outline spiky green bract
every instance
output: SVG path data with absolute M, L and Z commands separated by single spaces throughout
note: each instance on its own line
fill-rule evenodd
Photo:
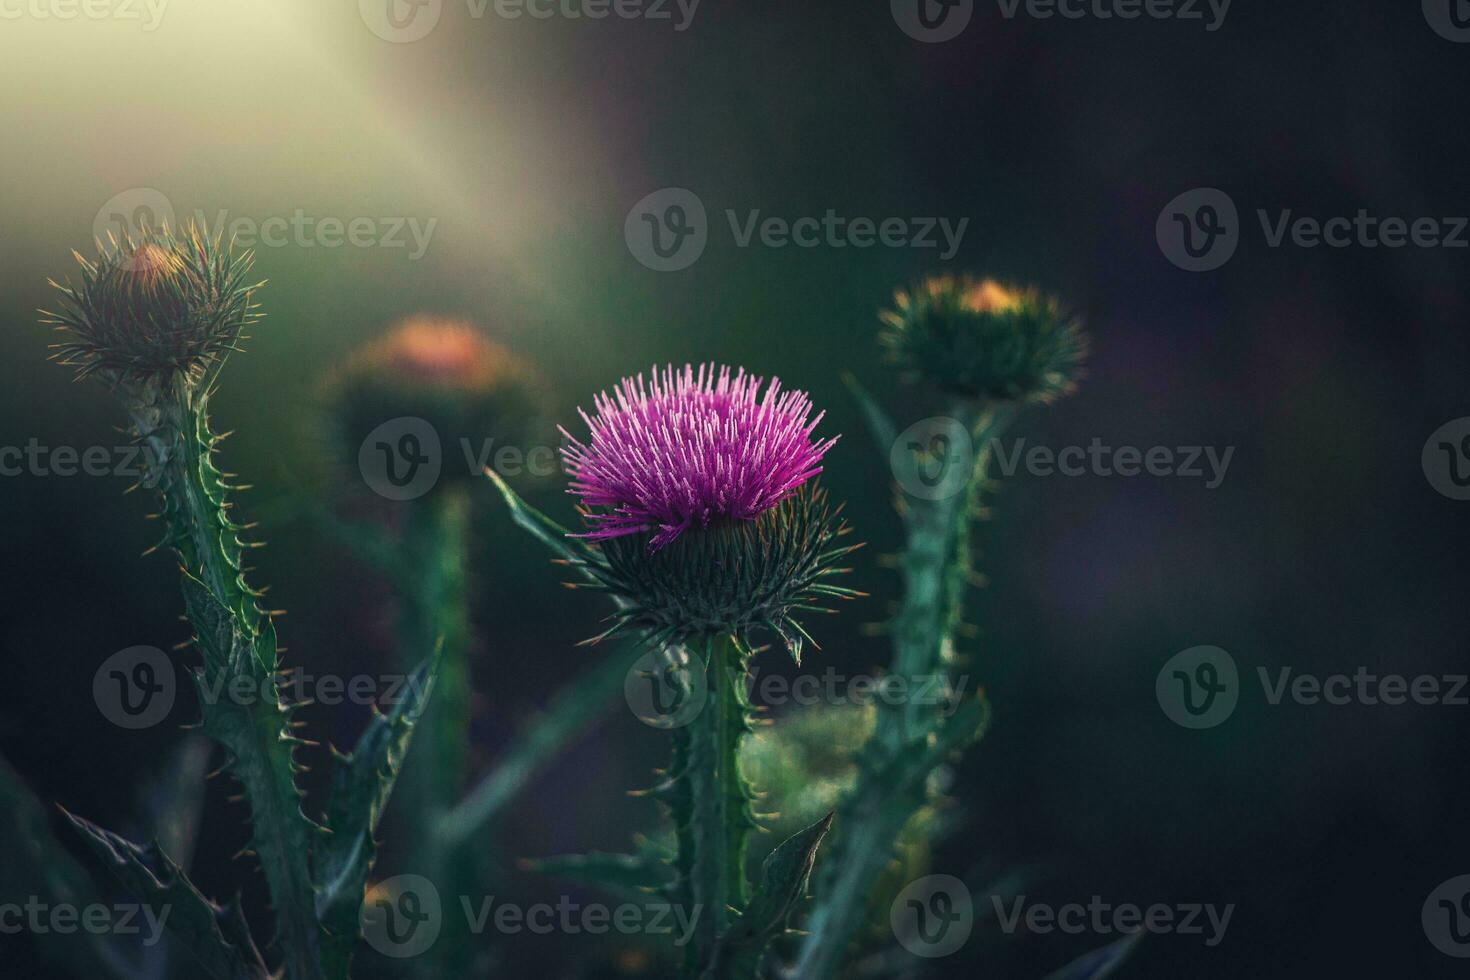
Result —
M 881 313 L 880 341 L 907 381 L 935 386 L 948 393 L 989 401 L 1048 402 L 1073 389 L 1087 352 L 1087 341 L 1077 322 L 1063 310 L 1059 302 L 1034 289 L 1004 286 L 995 282 L 945 274 L 927 279 L 907 290 L 896 292 L 894 308 Z
M 179 374 L 197 378 L 237 346 L 243 332 L 257 317 L 251 293 L 262 284 L 248 280 L 253 258 L 250 252 L 236 253 L 217 236 L 192 228 L 178 234 L 164 230 L 109 244 L 94 262 L 74 252 L 82 272 L 77 285 L 51 283 L 60 291 L 61 303 L 57 312 L 43 311 L 47 323 L 56 326 L 65 337 L 56 347 L 56 360 L 77 367 L 80 376 L 97 374 L 109 379 L 138 379 Z
M 591 549 L 586 571 L 623 606 L 611 631 L 634 629 L 653 638 L 655 646 L 688 642 L 729 633 L 748 645 L 759 630 L 772 630 L 799 664 L 803 641 L 811 638 L 797 618 L 804 612 L 829 612 L 823 605 L 829 599 L 849 599 L 862 593 L 832 584 L 827 580 L 848 570 L 839 563 L 860 545 L 840 542 L 850 531 L 821 489 L 810 483 L 752 520 L 720 520 L 705 528 L 690 528 L 656 552 L 649 553 L 646 533 L 605 539 Z

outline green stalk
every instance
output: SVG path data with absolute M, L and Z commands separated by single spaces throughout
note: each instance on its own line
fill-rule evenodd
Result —
M 804 980 L 823 980 L 835 974 L 852 940 L 862 926 L 872 889 L 894 854 L 894 844 L 905 825 L 927 802 L 927 778 L 946 756 L 976 739 L 989 714 L 983 702 L 971 701 L 946 720 L 937 705 L 913 699 L 900 706 L 881 705 L 875 733 L 860 754 L 858 781 L 839 809 L 835 839 L 818 877 L 817 902 L 808 918 L 795 973 Z M 894 651 L 892 673 L 907 679 L 913 691 L 919 679 L 950 674 L 955 661 L 954 638 L 963 620 L 963 597 L 972 579 L 970 527 L 979 510 L 990 457 L 990 442 L 1013 420 L 1014 407 L 987 408 L 962 400 L 949 413 L 973 435 L 975 462 L 963 492 L 936 500 L 908 499 L 905 513 L 906 543 L 900 566 L 905 595 L 891 628 Z
M 739 743 L 752 728 L 745 681 L 747 654 L 734 637 L 721 635 L 706 640 L 702 653 L 705 664 L 704 677 L 693 682 L 705 684 L 706 701 L 689 725 L 674 730 L 674 753 L 666 790 L 677 832 L 675 900 L 699 917 L 686 957 L 686 969 L 690 975 L 717 977 L 732 976 L 719 966 L 718 941 L 750 900 L 745 865 L 748 835 L 756 826 L 751 807 L 752 792 L 739 767 Z
M 220 438 L 210 433 L 207 414 L 208 386 L 177 375 L 171 379 L 124 386 L 124 398 L 137 433 L 147 449 L 148 483 L 160 493 L 166 533 L 163 543 L 175 550 L 183 570 L 186 605 L 206 664 L 199 678 L 201 693 L 227 691 L 242 679 L 259 697 L 201 696 L 205 732 L 227 747 L 231 772 L 241 783 L 252 815 L 252 848 L 258 856 L 270 891 L 289 980 L 322 980 L 321 951 L 308 858 L 317 828 L 302 812 L 293 751 L 289 708 L 280 701 L 275 633 L 243 577 L 241 528 L 230 519 L 226 483 L 211 459 Z
M 470 530 L 470 501 L 466 487 L 448 484 L 411 506 L 400 550 L 401 607 L 398 630 L 403 671 L 412 670 L 421 651 L 439 646 L 441 652 L 435 698 L 419 721 L 410 757 L 401 779 L 413 806 L 400 812 L 402 838 L 410 843 L 409 869 L 428 878 L 446 895 L 461 894 L 468 886 L 454 848 L 437 830 L 440 823 L 459 800 L 466 781 L 472 690 L 468 648 L 470 635 L 467 590 L 467 546 Z M 422 968 L 441 975 L 461 975 L 466 968 L 468 935 L 455 928 L 459 918 L 452 916 Z

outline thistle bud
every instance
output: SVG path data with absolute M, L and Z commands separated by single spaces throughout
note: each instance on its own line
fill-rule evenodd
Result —
M 340 458 L 346 467 L 355 467 L 363 440 L 385 422 L 405 418 L 420 419 L 433 427 L 442 445 L 456 452 L 463 442 L 479 452 L 483 447 L 517 445 L 533 434 L 546 398 L 544 385 L 530 365 L 465 321 L 419 314 L 401 322 L 383 336 L 360 349 L 326 379 L 323 391 L 334 457 Z M 445 477 L 479 477 L 467 467 L 445 467 Z
M 78 285 L 52 283 L 63 297 L 58 312 L 43 311 L 45 321 L 61 330 L 65 339 L 56 346 L 55 360 L 78 367 L 79 376 L 98 374 L 120 382 L 153 382 L 181 375 L 193 381 L 239 344 L 245 328 L 257 319 L 251 293 L 262 284 L 246 282 L 252 260 L 250 253 L 236 255 L 216 238 L 192 229 L 180 236 L 168 232 L 150 233 L 103 250 L 94 262 L 76 254 L 82 272 Z
M 895 294 L 894 309 L 882 311 L 880 340 L 906 381 L 931 384 L 948 393 L 981 400 L 1020 402 L 1049 402 L 1073 390 L 1087 352 L 1087 341 L 1075 319 L 1066 314 L 1058 301 L 1034 289 L 1009 286 L 993 281 L 941 274 Z

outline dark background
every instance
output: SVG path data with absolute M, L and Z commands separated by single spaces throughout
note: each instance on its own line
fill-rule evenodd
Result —
M 1094 341 L 1089 374 L 1076 396 L 1025 416 L 1014 433 L 1047 445 L 1235 446 L 1223 486 L 1185 479 L 1017 476 L 1004 482 L 978 543 L 989 586 L 971 599 L 983 635 L 966 646 L 996 708 L 996 727 L 955 776 L 964 825 L 936 856 L 935 870 L 963 874 L 978 863 L 1047 869 L 1030 893 L 1035 900 L 1235 903 L 1225 942 L 1210 950 L 1196 937 L 1149 937 L 1122 977 L 1448 976 L 1459 965 L 1425 941 L 1419 908 L 1435 885 L 1470 870 L 1464 754 L 1470 707 L 1267 705 L 1257 686 L 1225 725 L 1198 733 L 1172 725 L 1154 701 L 1154 675 L 1173 653 L 1206 642 L 1230 650 L 1243 671 L 1464 673 L 1469 505 L 1436 494 L 1420 469 L 1424 439 L 1467 408 L 1466 251 L 1267 247 L 1254 211 L 1442 218 L 1470 213 L 1465 116 L 1470 48 L 1437 37 L 1414 3 L 1234 4 L 1221 31 L 1190 21 L 1006 20 L 984 2 L 960 39 L 929 46 L 906 38 L 883 3 L 704 3 L 683 34 L 667 23 L 471 20 L 453 3 L 433 36 L 411 45 L 384 44 L 365 30 L 351 3 L 261 9 L 258 35 L 210 23 L 219 13 L 180 1 L 152 35 L 80 23 L 0 25 L 5 107 L 0 374 L 0 445 L 115 445 L 121 414 L 105 391 L 45 362 L 48 334 L 33 322 L 104 200 L 131 186 L 159 187 L 184 210 L 438 217 L 436 239 L 420 262 L 388 251 L 261 249 L 266 320 L 227 370 L 215 408 L 229 466 L 257 486 L 240 505 L 267 518 L 255 581 L 271 585 L 289 661 L 345 674 L 389 668 L 389 591 L 284 503 L 319 482 L 311 413 L 319 377 L 348 350 L 402 316 L 423 310 L 469 316 L 547 372 L 563 419 L 600 389 L 657 361 L 728 360 L 808 390 L 841 440 L 823 477 L 869 545 L 856 574 L 873 598 L 817 625 L 824 650 L 811 661 L 855 673 L 886 662 L 886 644 L 860 627 L 883 616 L 897 579 L 875 561 L 900 541 L 885 453 L 874 448 L 838 375 L 849 369 L 896 403 L 872 337 L 894 286 L 940 267 L 1038 283 L 1079 310 Z M 47 799 L 114 828 L 127 825 L 135 781 L 180 737 L 172 724 L 129 734 L 109 726 L 89 696 L 95 667 L 116 649 L 185 639 L 172 561 L 137 557 L 156 535 L 147 498 L 118 478 L 0 478 L 6 601 L 0 605 L 0 749 Z M 564 593 L 542 551 L 512 529 L 485 486 L 474 541 L 478 755 L 488 763 L 524 719 L 598 650 L 575 647 L 605 612 L 592 597 Z M 664 739 L 619 710 L 521 798 L 497 845 L 510 857 L 622 846 L 652 819 L 651 804 L 627 797 L 663 761 Z M 735 248 L 724 208 L 778 215 L 969 217 L 962 252 L 948 264 L 922 249 Z M 716 221 L 707 252 L 691 270 L 659 275 L 636 263 L 622 242 L 623 218 L 635 200 L 666 185 L 694 189 Z M 1229 192 L 1247 226 L 1236 257 L 1214 273 L 1184 273 L 1160 254 L 1154 222 L 1168 200 L 1201 185 Z M 1107 938 L 1057 935 L 977 939 L 933 974 L 1038 977 Z M 241 811 L 213 784 L 196 880 L 213 895 L 244 887 L 262 926 L 260 878 L 229 855 L 242 844 Z M 310 735 L 343 743 L 362 725 L 360 711 L 311 709 Z M 552 936 L 516 948 L 556 976 L 576 941 Z M 547 480 L 527 493 L 563 521 L 571 506 Z M 508 897 L 556 894 L 531 876 L 515 876 Z M 31 953 L 8 936 L 0 951 L 29 976 Z

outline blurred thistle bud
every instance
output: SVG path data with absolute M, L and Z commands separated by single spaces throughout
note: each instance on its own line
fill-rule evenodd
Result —
M 422 420 L 434 429 L 448 458 L 468 457 L 464 465 L 444 466 L 444 477 L 464 480 L 481 476 L 470 461 L 482 459 L 486 466 L 493 461 L 495 451 L 511 447 L 525 455 L 528 440 L 539 438 L 538 423 L 545 415 L 546 389 L 534 368 L 466 321 L 419 313 L 400 322 L 382 336 L 359 349 L 325 379 L 323 393 L 331 456 L 355 473 L 361 446 L 371 433 L 387 423 L 404 419 Z M 548 446 L 546 466 L 553 467 L 556 459 Z
M 586 444 L 565 433 L 564 460 L 589 529 L 583 536 L 597 543 L 588 570 L 624 607 L 610 633 L 626 626 L 645 631 L 661 643 L 730 634 L 746 641 L 758 628 L 774 631 L 798 663 L 803 639 L 811 639 L 794 617 L 798 610 L 815 611 L 827 599 L 852 597 L 860 593 L 827 583 L 828 577 L 847 571 L 837 564 L 858 546 L 839 542 L 848 530 L 821 490 L 808 482 L 821 471 L 820 461 L 836 440 L 814 440 L 812 433 L 823 416 L 812 417 L 807 395 L 727 367 L 687 366 L 623 380 L 613 393 L 596 398 L 596 416 L 582 415 L 592 433 Z
M 99 257 L 93 262 L 74 252 L 82 271 L 78 285 L 52 283 L 62 297 L 58 312 L 42 311 L 46 322 L 64 334 L 53 358 L 78 368 L 79 376 L 97 375 L 120 382 L 157 381 L 177 375 L 196 381 L 236 346 L 246 328 L 258 318 L 251 294 L 264 283 L 246 282 L 252 263 L 251 253 L 236 254 L 220 240 L 192 227 L 179 235 L 166 230 L 99 246 Z
M 967 398 L 1024 403 L 1051 401 L 1073 390 L 1087 352 L 1087 339 L 1076 320 L 1066 313 L 1056 299 L 1042 295 L 1037 289 L 1007 286 L 996 282 L 946 274 L 928 278 L 912 288 L 896 292 L 893 309 L 882 311 L 880 341 L 908 382 L 937 385 L 941 390 Z

